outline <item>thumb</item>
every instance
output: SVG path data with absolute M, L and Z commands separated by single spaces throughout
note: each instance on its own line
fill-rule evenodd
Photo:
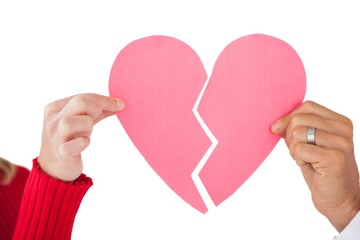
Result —
M 290 119 L 290 114 L 279 119 L 273 123 L 271 127 L 271 131 L 275 134 L 280 134 L 285 135 L 287 127 L 288 127 L 289 123 L 291 118 Z

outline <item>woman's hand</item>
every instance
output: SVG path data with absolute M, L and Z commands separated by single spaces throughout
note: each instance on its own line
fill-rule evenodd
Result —
M 95 94 L 90 93 L 86 94 L 82 94 L 55 101 L 47 105 L 45 109 L 41 147 L 38 162 L 43 171 L 54 178 L 66 181 L 72 181 L 79 177 L 83 170 L 83 164 L 81 154 L 88 146 L 90 142 L 90 138 L 94 125 L 103 119 L 114 114 L 119 111 L 123 110 L 125 105 L 122 100 Z

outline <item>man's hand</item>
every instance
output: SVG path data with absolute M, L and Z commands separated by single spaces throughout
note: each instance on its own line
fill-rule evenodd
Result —
M 312 199 L 315 206 L 319 212 L 325 215 L 336 229 L 340 232 L 344 229 L 360 209 L 360 199 L 359 174 L 354 154 L 353 135 L 353 126 L 351 121 L 346 117 L 308 100 L 292 112 L 274 123 L 272 127 L 272 131 L 277 134 L 282 134 L 293 158 L 300 167 L 305 180 L 312 194 Z M 315 127 L 315 145 L 307 143 L 307 129 L 310 127 Z

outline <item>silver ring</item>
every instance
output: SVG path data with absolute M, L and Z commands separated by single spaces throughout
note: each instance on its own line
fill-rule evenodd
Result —
M 315 127 L 308 127 L 307 134 L 307 143 L 310 144 L 314 145 L 316 144 L 315 141 Z

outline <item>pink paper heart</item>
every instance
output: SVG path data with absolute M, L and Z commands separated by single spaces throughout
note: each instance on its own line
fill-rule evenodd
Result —
M 264 160 L 276 145 L 281 137 L 271 133 L 270 127 L 273 122 L 293 109 L 303 101 L 306 88 L 306 79 L 304 67 L 298 55 L 291 46 L 279 39 L 264 34 L 254 34 L 239 38 L 228 45 L 219 56 L 197 110 L 212 133 L 217 138 L 218 143 L 198 175 L 216 206 L 217 206 L 229 197 L 245 182 Z M 176 194 L 189 204 L 204 214 L 207 208 L 191 176 L 192 173 L 212 143 L 192 111 L 198 97 L 207 80 L 207 76 L 200 58 L 189 46 L 177 39 L 165 36 L 151 36 L 133 41 L 120 51 L 111 69 L 109 85 L 110 96 L 123 98 L 126 102 L 126 109 L 117 116 L 130 138 L 152 168 Z

